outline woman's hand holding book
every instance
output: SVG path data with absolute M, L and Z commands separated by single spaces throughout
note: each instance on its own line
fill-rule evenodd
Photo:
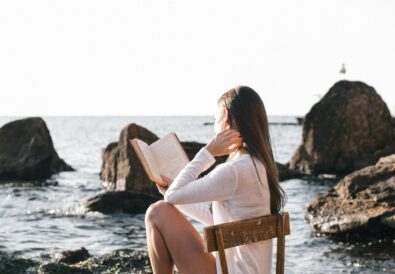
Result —
M 166 184 L 165 188 L 157 183 L 156 184 L 157 187 L 159 192 L 163 195 L 164 195 L 167 190 L 167 189 L 170 185 L 172 182 L 172 180 L 163 175 L 160 175 L 162 179 Z

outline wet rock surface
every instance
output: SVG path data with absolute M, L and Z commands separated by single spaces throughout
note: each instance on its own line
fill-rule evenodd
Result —
M 360 235 L 375 235 L 379 236 L 388 235 L 394 237 L 395 233 L 394 219 L 395 211 L 395 154 L 381 159 L 376 165 L 369 166 L 350 174 L 345 177 L 332 189 L 327 193 L 310 202 L 307 208 L 305 216 L 314 231 L 319 233 L 334 234 L 354 233 Z
M 88 251 L 83 247 L 80 247 L 82 248 L 71 250 L 67 250 L 54 254 L 54 258 L 57 263 L 61 262 L 62 263 L 71 264 L 86 260 L 90 257 L 90 255 Z
M 147 251 L 143 250 L 119 249 L 108 253 L 102 256 L 92 257 L 77 263 L 53 262 L 47 263 L 43 263 L 33 260 L 14 257 L 0 252 L 0 274 L 26 274 L 30 273 L 45 274 L 97 274 L 130 273 L 134 274 L 153 273 Z
M 71 171 L 74 169 L 60 158 L 55 150 L 49 131 L 44 120 L 38 117 L 33 117 L 9 122 L 0 128 L 0 181 L 14 181 L 37 180 L 43 180 L 48 178 L 53 174 L 63 171 Z
M 0 251 L 0 273 L 3 274 L 17 274 L 22 273 L 20 274 L 31 273 L 36 273 L 36 270 L 39 264 L 39 262 L 30 259 L 20 258 L 14 256 Z
M 131 191 L 106 191 L 108 192 L 101 193 L 87 200 L 85 207 L 88 211 L 95 211 L 100 212 L 105 214 L 120 213 L 139 214 L 144 213 L 151 204 L 159 200 L 159 197 L 142 193 L 135 192 Z M 150 181 L 149 184 L 153 184 Z
M 112 190 L 130 190 L 152 195 L 160 196 L 160 194 L 157 190 L 156 186 L 150 181 L 134 151 L 129 140 L 136 138 L 144 141 L 149 144 L 154 142 L 159 139 L 156 135 L 145 128 L 133 123 L 131 123 L 122 129 L 118 142 L 111 143 L 102 151 L 102 160 L 103 160 L 100 174 L 100 178 L 105 182 L 107 189 Z
M 340 81 L 335 84 L 321 100 L 312 107 L 308 114 L 304 117 L 303 124 L 302 143 L 293 155 L 290 164 L 291 169 L 307 174 L 332 174 L 345 175 L 362 168 L 376 163 L 381 157 L 395 153 L 395 134 L 391 115 L 385 103 L 373 88 L 361 82 Z

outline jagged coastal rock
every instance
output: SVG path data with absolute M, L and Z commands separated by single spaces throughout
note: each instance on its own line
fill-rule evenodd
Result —
M 103 161 L 100 174 L 100 178 L 106 183 L 107 189 L 112 190 L 131 190 L 152 195 L 159 195 L 155 185 L 150 182 L 136 154 L 133 149 L 129 140 L 136 138 L 143 140 L 149 144 L 158 140 L 157 136 L 145 128 L 133 123 L 122 129 L 118 142 L 111 143 L 103 150 L 102 157 Z
M 88 251 L 88 250 L 83 247 L 80 248 L 71 250 L 65 250 L 55 254 L 54 258 L 57 263 L 61 263 L 72 264 L 77 263 L 81 261 L 87 260 L 91 256 Z
M 42 118 L 36 117 L 13 121 L 6 124 L 0 128 L 0 181 L 8 181 L 43 180 L 48 178 L 53 174 L 63 171 L 71 171 L 74 169 L 60 158 L 54 148 L 50 134 L 45 122 Z
M 336 83 L 322 99 L 314 105 L 304 119 L 303 126 L 302 143 L 293 156 L 290 163 L 290 168 L 306 174 L 330 174 L 345 175 L 375 163 L 381 157 L 395 153 L 395 134 L 390 113 L 385 103 L 373 88 L 361 82 L 340 81 Z
M 100 212 L 106 214 L 120 213 L 139 214 L 145 213 L 148 207 L 153 203 L 159 200 L 158 196 L 151 195 L 132 191 L 106 191 L 88 199 L 85 205 L 86 211 L 93 211 Z
M 34 260 L 25 258 L 19 258 L 1 251 L 0 252 L 0 273 L 3 274 L 16 274 L 35 273 L 35 271 L 38 267 L 40 263 Z
M 324 195 L 310 202 L 307 208 L 305 216 L 314 231 L 319 233 L 332 234 L 356 233 L 354 234 L 366 234 L 382 236 L 387 232 L 391 235 L 395 236 L 395 227 L 394 223 L 395 213 L 395 154 L 381 159 L 377 164 L 363 168 L 350 174 L 345 177 L 332 189 Z
M 0 252 L 0 274 L 24 274 L 28 273 L 47 274 L 104 274 L 123 273 L 138 274 L 153 273 L 147 251 L 143 250 L 123 249 L 116 250 L 99 257 L 93 256 L 75 263 L 71 262 L 55 262 L 43 263 L 29 259 L 20 258 Z

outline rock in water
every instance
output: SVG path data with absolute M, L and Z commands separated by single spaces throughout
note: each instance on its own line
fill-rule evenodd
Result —
M 310 202 L 306 211 L 306 218 L 315 232 L 330 234 L 342 234 L 346 232 L 360 232 L 364 234 L 375 234 L 381 237 L 386 231 L 395 236 L 394 215 L 395 217 L 395 154 L 384 158 L 375 165 L 366 167 L 360 170 L 346 176 L 332 189 L 326 194 Z
M 40 265 L 36 273 L 39 274 L 94 274 L 94 272 L 88 269 L 83 269 L 73 266 L 66 265 L 61 263 L 48 263 L 46 264 Z
M 49 178 L 53 174 L 62 171 L 69 171 L 74 170 L 60 158 L 54 148 L 50 134 L 45 122 L 42 118 L 34 117 L 14 121 L 6 124 L 0 128 L 0 180 L 41 180 Z
M 80 247 L 82 248 L 71 250 L 65 250 L 61 252 L 54 255 L 54 258 L 57 263 L 61 263 L 72 264 L 88 259 L 90 256 L 89 252 L 84 247 Z
M 19 258 L 9 254 L 3 253 L 5 252 L 0 251 L 0 273 L 3 274 L 18 274 L 31 273 L 35 273 L 35 271 L 39 265 L 39 262 L 35 261 L 31 259 L 23 258 Z
M 285 164 L 277 163 L 276 161 L 276 164 L 278 172 L 280 182 L 290 179 L 297 178 L 301 178 L 305 176 L 299 172 L 292 170 L 289 167 L 289 163 Z
M 88 211 L 95 211 L 100 212 L 105 214 L 118 213 L 123 213 L 138 214 L 145 213 L 148 207 L 159 199 L 157 196 L 149 195 L 147 194 L 129 191 L 106 191 L 108 192 L 101 193 L 91 198 L 86 202 L 85 206 Z
M 336 83 L 318 103 L 314 105 L 304 119 L 303 126 L 302 143 L 293 156 L 289 168 L 308 174 L 330 174 L 345 175 L 375 163 L 380 157 L 395 153 L 395 134 L 390 113 L 386 105 L 373 88 L 361 82 L 340 81 Z
M 121 250 L 116 250 L 106 254 L 92 261 L 92 265 L 91 269 L 96 273 L 153 273 L 152 270 L 148 254 L 148 252 L 144 250 L 140 250 L 120 249 Z M 89 261 L 86 261 L 88 265 L 89 265 Z
M 136 124 L 132 123 L 127 126 L 121 131 L 119 141 L 109 144 L 104 150 L 102 154 L 102 159 L 103 161 L 100 174 L 100 178 L 105 182 L 108 189 L 111 190 L 132 190 L 147 194 L 159 196 L 159 194 L 155 185 L 150 181 L 143 168 L 129 140 L 135 138 L 141 139 L 147 143 L 150 144 L 158 140 L 157 136 L 148 130 Z

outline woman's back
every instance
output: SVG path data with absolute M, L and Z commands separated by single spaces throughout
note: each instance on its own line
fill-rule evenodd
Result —
M 196 179 L 201 173 L 215 163 L 215 159 L 206 148 L 202 148 L 192 161 L 183 169 L 165 194 L 165 200 L 175 204 L 177 208 L 190 217 L 206 225 L 210 225 L 241 220 L 248 218 L 270 214 L 270 194 L 264 165 L 257 159 L 253 160 L 249 154 L 245 154 L 235 159 L 219 165 L 203 178 Z M 269 240 L 243 246 L 225 249 L 229 267 L 229 273 L 270 273 L 272 252 L 272 241 Z M 219 258 L 217 255 L 217 273 L 221 273 L 220 268 Z M 212 214 L 210 211 L 208 202 L 212 202 Z M 254 161 L 256 165 L 255 170 Z
M 237 186 L 231 198 L 227 200 L 213 202 L 213 218 L 214 224 L 236 221 L 258 216 L 266 215 L 270 215 L 270 193 L 268 186 L 266 171 L 264 165 L 256 158 L 253 159 L 249 154 L 243 154 L 239 158 L 223 164 L 226 165 L 232 165 L 235 169 L 237 173 Z M 229 273 L 271 273 L 272 244 L 272 240 L 268 240 L 260 242 L 227 249 L 225 251 L 228 263 Z M 219 258 L 217 255 L 217 273 L 221 273 L 219 269 Z M 257 171 L 260 173 L 258 178 Z M 256 171 L 254 163 L 255 161 Z

